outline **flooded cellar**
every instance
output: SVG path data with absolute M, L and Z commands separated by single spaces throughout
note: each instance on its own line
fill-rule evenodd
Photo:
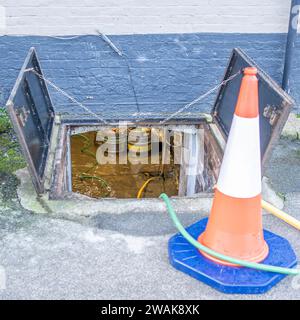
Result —
M 124 129 L 104 127 L 100 130 L 71 135 L 70 141 L 72 176 L 72 191 L 81 193 L 91 197 L 142 198 L 157 198 L 163 191 L 173 196 L 192 194 L 205 191 L 210 191 L 216 180 L 217 171 L 213 169 L 219 167 L 221 152 L 216 144 L 214 149 L 209 152 L 202 152 L 208 156 L 203 158 L 196 153 L 192 154 L 188 151 L 200 148 L 205 138 L 203 125 L 169 125 L 162 127 L 153 126 L 133 127 Z M 103 152 L 103 164 L 96 160 L 97 150 Z M 208 136 L 206 144 L 208 150 L 210 144 Z M 191 149 L 184 147 L 190 145 Z M 103 146 L 103 150 L 98 150 Z M 193 170 L 195 174 L 190 174 Z
M 81 134 L 76 134 L 71 136 L 72 188 L 73 192 L 78 192 L 88 196 L 97 198 L 106 197 L 129 198 L 136 198 L 144 183 L 150 179 L 149 184 L 143 193 L 143 197 L 157 197 L 163 192 L 167 192 L 171 195 L 178 195 L 180 169 L 178 164 L 175 164 L 173 148 L 170 152 L 170 159 L 169 164 L 163 164 L 163 153 L 162 142 L 159 141 L 159 130 L 155 131 L 158 135 L 156 145 L 152 147 L 150 136 L 151 128 L 142 127 L 139 131 L 144 133 L 144 140 L 141 145 L 127 143 L 128 137 L 128 132 L 138 131 L 139 128 L 131 128 L 123 132 L 118 134 L 116 139 L 110 137 L 110 133 L 116 132 L 118 128 L 107 128 L 97 131 L 93 131 Z M 108 143 L 108 149 L 103 151 L 108 163 L 100 165 L 96 158 L 97 149 L 106 142 Z M 128 161 L 131 159 L 126 159 L 131 148 L 136 148 L 136 161 Z M 151 154 L 157 158 L 154 165 L 150 158 Z M 153 153 L 153 148 L 157 149 Z M 124 157 L 124 162 L 122 156 L 122 152 Z
M 220 86 L 210 115 L 200 112 L 172 117 L 168 114 L 158 117 L 150 112 L 147 119 L 140 120 L 133 117 L 125 119 L 106 119 L 107 123 L 102 123 L 90 114 L 79 116 L 56 114 L 47 87 L 47 80 L 43 75 L 35 50 L 32 47 L 25 61 L 7 104 L 8 111 L 21 146 L 37 194 L 46 196 L 52 200 L 81 195 L 85 199 L 123 199 L 156 198 L 163 192 L 176 197 L 194 197 L 212 193 L 217 177 L 227 136 L 230 128 L 242 76 L 242 69 L 249 66 L 254 66 L 258 68 L 259 88 L 260 130 L 262 169 L 264 169 L 273 146 L 280 134 L 294 101 L 263 71 L 240 49 L 233 49 L 224 77 L 225 82 Z

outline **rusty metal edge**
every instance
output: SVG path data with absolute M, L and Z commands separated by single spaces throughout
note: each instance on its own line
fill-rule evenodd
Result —
M 64 181 L 65 175 L 64 177 L 66 163 L 67 141 L 68 126 L 64 125 L 60 125 L 57 141 L 57 144 L 55 148 L 54 162 L 53 165 L 52 179 L 50 188 L 49 193 L 49 199 L 52 200 L 63 199 L 66 193 L 64 189 Z

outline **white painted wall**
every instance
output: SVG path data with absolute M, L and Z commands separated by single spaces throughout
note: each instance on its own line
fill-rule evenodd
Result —
M 1 13 L 5 8 L 6 26 L 0 28 L 0 34 L 67 35 L 93 33 L 97 29 L 107 34 L 124 34 L 173 33 L 211 32 L 242 33 L 268 33 L 287 32 L 290 4 L 290 0 L 60 0 L 0 0 Z

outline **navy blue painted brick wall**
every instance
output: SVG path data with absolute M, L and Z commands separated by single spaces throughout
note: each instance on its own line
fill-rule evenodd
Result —
M 147 35 L 110 36 L 111 40 L 126 54 L 132 75 L 132 79 L 138 102 L 137 107 L 128 71 L 126 60 L 118 55 L 98 36 L 82 36 L 69 40 L 63 40 L 52 37 L 28 36 L 0 36 L 0 103 L 4 106 L 29 48 L 34 45 L 38 53 L 45 76 L 72 95 L 98 113 L 131 114 L 135 113 L 138 109 L 142 112 L 165 112 L 177 109 L 218 83 L 222 79 L 227 62 L 233 47 L 240 47 L 249 55 L 268 73 L 278 82 L 281 83 L 286 34 L 204 34 L 193 34 Z M 58 93 L 50 89 L 53 102 L 57 111 L 71 114 L 84 112 Z M 300 59 L 295 58 L 295 68 L 292 79 L 292 95 L 300 102 Z M 213 94 L 202 103 L 194 107 L 192 111 L 209 111 L 212 106 L 215 95 Z M 296 58 L 300 51 L 300 45 L 298 40 Z

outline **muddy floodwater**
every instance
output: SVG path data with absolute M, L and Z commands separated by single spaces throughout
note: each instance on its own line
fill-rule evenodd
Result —
M 128 160 L 126 164 L 118 164 L 119 156 L 116 154 L 116 164 L 98 164 L 96 157 L 96 152 L 100 145 L 96 143 L 96 137 L 97 131 L 74 135 L 71 136 L 72 185 L 73 191 L 95 198 L 113 197 L 118 198 L 136 198 L 139 191 L 147 180 L 153 177 L 144 190 L 141 197 L 144 198 L 153 198 L 158 197 L 163 191 L 170 196 L 178 195 L 179 174 L 180 166 L 175 164 L 171 153 L 170 164 L 162 165 L 162 157 L 161 146 L 159 146 L 159 164 L 150 164 L 150 152 L 143 155 L 148 158 L 148 163 L 131 164 Z M 127 143 L 124 148 L 127 149 Z

